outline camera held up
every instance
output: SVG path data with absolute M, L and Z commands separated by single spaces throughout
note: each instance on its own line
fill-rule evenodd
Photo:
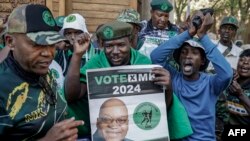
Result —
M 195 16 L 192 21 L 192 22 L 196 29 L 200 28 L 200 27 L 202 24 L 202 20 L 200 16 Z M 207 13 L 210 13 L 211 17 L 213 15 L 214 11 L 212 8 L 203 8 L 205 9 L 201 9 L 199 10 L 203 13 L 204 17 Z

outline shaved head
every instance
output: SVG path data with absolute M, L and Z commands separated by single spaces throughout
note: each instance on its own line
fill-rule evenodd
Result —
M 100 106 L 99 118 L 97 120 L 97 126 L 99 135 L 103 137 L 106 141 L 119 141 L 124 139 L 127 133 L 128 129 L 128 110 L 125 103 L 121 100 L 116 98 L 112 98 L 107 100 Z
M 126 112 L 127 114 L 128 112 L 127 108 L 124 102 L 119 99 L 115 98 L 112 98 L 107 100 L 101 105 L 99 115 L 100 117 L 101 112 L 102 114 L 103 109 L 114 109 L 114 107 L 118 108 L 119 109 L 124 109 Z

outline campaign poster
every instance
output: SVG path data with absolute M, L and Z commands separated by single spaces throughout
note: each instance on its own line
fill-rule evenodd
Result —
M 92 141 L 102 141 L 117 140 L 129 141 L 133 140 L 138 141 L 146 140 L 155 141 L 169 141 L 169 135 L 165 99 L 164 88 L 153 83 L 152 80 L 154 76 L 151 72 L 152 67 L 161 67 L 157 65 L 134 65 L 128 66 L 113 67 L 101 69 L 91 69 L 87 71 L 87 80 L 90 116 L 92 137 Z

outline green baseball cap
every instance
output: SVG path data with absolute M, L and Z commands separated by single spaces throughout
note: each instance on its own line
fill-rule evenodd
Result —
M 151 2 L 151 6 L 152 10 L 160 10 L 160 11 L 168 13 L 172 11 L 173 9 L 173 5 L 167 0 L 152 0 Z
M 227 24 L 235 26 L 237 28 L 238 28 L 238 24 L 239 24 L 237 19 L 235 18 L 237 17 L 231 16 L 227 16 L 223 18 L 221 22 L 220 26 Z
M 117 21 L 125 22 L 129 23 L 133 23 L 141 27 L 140 22 L 140 14 L 135 10 L 131 8 L 127 8 L 129 9 L 125 9 L 120 13 L 119 14 L 117 18 Z
M 132 27 L 133 29 L 132 25 L 129 24 L 124 22 L 117 21 L 113 21 L 108 23 L 107 23 L 103 25 L 98 29 L 96 33 L 99 38 L 105 41 L 118 39 L 123 37 L 130 36 L 132 32 Z
M 59 26 L 61 29 L 63 26 L 65 16 L 59 16 L 55 18 L 55 19 L 57 26 Z
M 52 45 L 61 41 L 65 40 L 65 38 L 59 34 L 58 30 L 59 30 L 57 26 L 54 18 L 51 12 L 46 6 L 37 4 L 24 4 L 14 9 L 8 18 L 7 24 L 7 33 L 24 33 L 33 41 L 37 44 L 42 45 Z

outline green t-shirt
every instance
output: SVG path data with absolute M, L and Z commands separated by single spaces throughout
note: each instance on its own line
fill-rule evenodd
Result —
M 107 68 L 111 67 L 111 66 L 108 61 L 104 51 L 101 51 L 99 55 L 94 56 L 82 69 L 81 67 L 80 74 L 81 74 L 80 79 L 81 82 L 85 82 L 86 84 L 86 70 L 89 69 L 103 68 Z M 145 56 L 141 54 L 137 51 L 132 48 L 131 47 L 131 52 L 130 65 L 136 65 L 151 64 L 151 60 L 149 59 Z

